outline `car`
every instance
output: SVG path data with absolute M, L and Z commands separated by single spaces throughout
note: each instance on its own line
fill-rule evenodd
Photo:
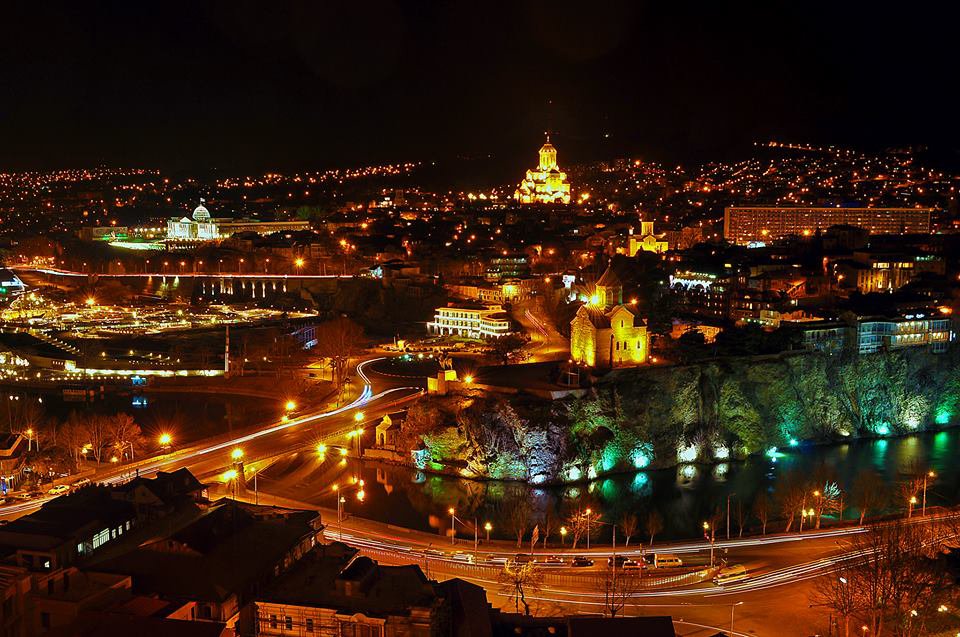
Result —
M 48 495 L 52 495 L 57 496 L 65 494 L 70 492 L 70 487 L 67 485 L 56 485 L 47 491 Z
M 639 568 L 639 564 L 634 560 L 628 558 L 622 555 L 616 555 L 618 556 L 608 558 L 607 563 L 608 567 L 613 567 L 615 563 L 617 568 Z
M 470 553 L 460 552 L 456 552 L 450 556 L 450 559 L 455 561 L 468 563 L 469 564 L 475 564 L 475 559 L 474 555 Z
M 553 555 L 551 556 L 547 556 L 537 560 L 537 565 L 544 567 L 561 567 L 565 565 L 565 562 L 563 558 L 558 556 Z
M 82 488 L 91 484 L 91 480 L 88 478 L 81 478 L 72 484 L 71 487 L 74 490 L 78 490 Z
M 584 556 L 575 556 L 571 562 L 571 566 L 576 567 L 590 567 L 594 565 L 594 560 L 588 558 Z
M 500 565 L 502 566 L 507 564 L 508 558 L 501 556 L 489 556 L 486 560 L 486 564 L 496 565 Z
M 713 583 L 719 585 L 743 580 L 748 577 L 748 573 L 746 569 L 743 565 L 737 564 L 721 568 L 713 578 Z
M 513 561 L 517 564 L 523 564 L 536 561 L 534 555 L 530 554 L 520 553 L 522 554 L 516 554 Z

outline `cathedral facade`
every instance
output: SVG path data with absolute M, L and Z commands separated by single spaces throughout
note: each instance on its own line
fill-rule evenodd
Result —
M 519 185 L 514 194 L 514 198 L 519 202 L 525 204 L 545 203 L 550 204 L 569 204 L 571 199 L 571 189 L 566 173 L 561 171 L 557 164 L 557 150 L 550 142 L 548 134 L 546 141 L 539 151 L 539 164 L 537 168 L 526 172 L 525 178 Z

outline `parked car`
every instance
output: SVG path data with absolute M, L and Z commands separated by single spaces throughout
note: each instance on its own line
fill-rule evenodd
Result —
M 70 487 L 67 485 L 57 485 L 49 489 L 47 493 L 50 495 L 59 496 L 70 492 Z
M 584 556 L 575 556 L 571 562 L 571 566 L 576 567 L 590 567 L 594 565 L 594 560 L 588 558 Z

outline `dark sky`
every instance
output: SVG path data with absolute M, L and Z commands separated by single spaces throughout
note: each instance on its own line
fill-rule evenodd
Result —
M 869 146 L 922 142 L 954 149 L 960 139 L 955 91 L 958 75 L 957 3 L 913 1 L 889 7 L 879 2 L 734 1 L 582 2 L 393 2 L 377 0 L 294 2 L 45 2 L 3 2 L 0 20 L 0 167 L 10 169 L 104 164 L 239 170 L 345 165 L 489 155 L 527 164 L 548 125 L 555 130 L 562 161 L 629 154 L 670 161 L 726 157 L 761 139 L 832 142 Z

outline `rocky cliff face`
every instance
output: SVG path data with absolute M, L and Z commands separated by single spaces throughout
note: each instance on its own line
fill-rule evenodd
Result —
M 687 366 L 620 370 L 605 377 L 586 398 L 551 403 L 528 397 L 488 394 L 475 390 L 448 396 L 426 396 L 411 408 L 400 442 L 406 449 L 420 449 L 423 468 L 473 478 L 524 480 L 533 483 L 576 481 L 609 472 L 675 465 L 684 462 L 720 461 L 805 442 L 903 434 L 921 429 L 950 426 L 960 408 L 960 358 L 955 351 L 940 356 L 918 351 L 903 351 L 864 356 L 831 356 L 814 354 L 734 359 Z

